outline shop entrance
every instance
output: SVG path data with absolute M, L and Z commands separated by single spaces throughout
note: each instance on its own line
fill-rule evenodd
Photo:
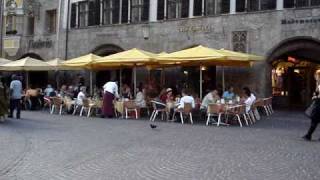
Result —
M 310 104 L 312 95 L 316 87 L 316 83 L 315 76 L 316 72 L 320 69 L 320 53 L 319 51 L 320 45 L 319 41 L 312 39 L 304 37 L 305 38 L 296 38 L 288 40 L 282 43 L 276 47 L 269 58 L 269 61 L 272 67 L 272 72 L 271 76 L 272 84 L 272 94 L 274 98 L 274 106 L 277 107 L 294 108 L 303 109 Z

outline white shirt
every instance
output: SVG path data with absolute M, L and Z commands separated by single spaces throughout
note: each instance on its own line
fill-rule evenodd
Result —
M 139 92 L 138 92 L 136 96 L 135 103 L 140 107 L 146 107 L 146 103 L 145 100 L 144 95 L 141 91 Z
M 183 96 L 180 100 L 180 105 L 179 103 L 178 109 L 183 108 L 184 108 L 184 104 L 186 103 L 190 103 L 192 106 L 192 108 L 195 108 L 195 101 L 193 97 L 191 96 Z
M 87 97 L 86 96 L 83 92 L 80 91 L 77 96 L 77 102 L 75 102 L 79 105 L 82 105 L 83 104 L 83 100 Z
M 211 92 L 209 93 L 204 97 L 202 101 L 201 108 L 207 108 L 210 103 L 216 103 L 217 100 L 219 100 L 219 99 L 215 99 L 212 94 Z
M 110 82 L 112 81 L 108 82 L 103 86 L 104 92 L 104 93 L 107 92 L 114 94 L 116 98 L 117 96 L 117 98 L 119 97 L 118 90 L 118 84 L 117 86 L 116 82 Z
M 255 95 L 251 93 L 251 96 L 246 99 L 244 103 L 246 104 L 246 112 L 248 113 L 250 111 L 251 107 L 255 101 L 256 99 Z
M 10 90 L 12 91 L 11 98 L 12 99 L 21 99 L 22 95 L 22 83 L 18 80 L 13 80 L 10 84 Z
M 47 87 L 44 91 L 44 92 L 46 96 L 50 96 L 50 93 L 54 91 L 54 89 L 50 87 Z

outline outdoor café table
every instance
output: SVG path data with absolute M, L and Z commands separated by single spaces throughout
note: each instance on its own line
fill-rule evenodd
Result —
M 225 103 L 223 104 L 219 103 L 215 103 L 218 104 L 220 108 L 219 111 L 219 112 L 225 116 L 225 118 L 226 122 L 224 123 L 219 123 L 222 125 L 227 125 L 227 126 L 231 124 L 228 124 L 228 121 L 229 115 L 233 113 L 232 110 L 233 112 L 234 108 L 238 107 L 242 104 L 236 103 Z

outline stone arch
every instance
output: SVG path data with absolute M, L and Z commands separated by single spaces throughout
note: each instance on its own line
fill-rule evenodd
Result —
M 102 45 L 101 45 L 95 48 L 91 51 L 92 53 L 100 56 L 105 56 L 116 53 L 123 51 L 124 51 L 124 49 L 116 45 L 110 44 L 104 44 Z
M 43 59 L 40 55 L 33 53 L 27 53 L 23 55 L 18 59 L 26 58 L 24 57 L 29 57 L 40 60 L 44 60 Z
M 320 63 L 320 50 L 319 52 L 320 46 L 320 40 L 307 36 L 297 36 L 299 37 L 295 37 L 284 40 L 270 50 L 267 54 L 267 61 L 270 65 L 271 64 L 276 60 L 285 56 L 289 54 L 292 56 L 314 62 Z

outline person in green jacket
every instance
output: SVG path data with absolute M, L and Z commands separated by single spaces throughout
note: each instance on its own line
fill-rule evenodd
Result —
M 0 122 L 2 122 L 6 119 L 5 118 L 8 113 L 8 97 L 7 90 L 3 81 L 2 77 L 0 75 Z

